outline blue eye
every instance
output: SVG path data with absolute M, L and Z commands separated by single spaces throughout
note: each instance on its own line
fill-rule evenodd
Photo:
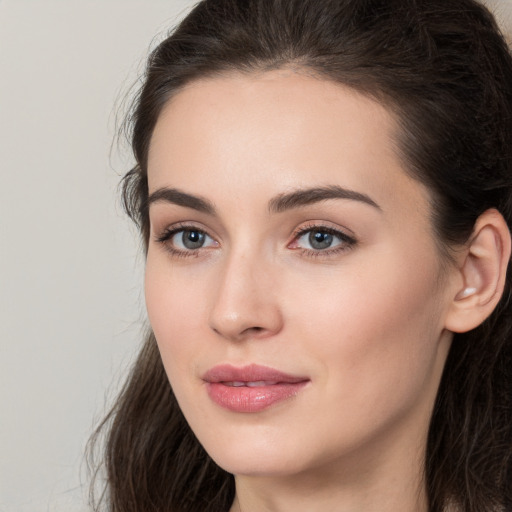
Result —
M 319 231 L 311 231 L 308 236 L 308 242 L 312 248 L 320 250 L 326 249 L 332 246 L 335 242 L 335 238 L 332 234 Z
M 356 243 L 355 239 L 339 231 L 330 228 L 319 226 L 302 230 L 296 237 L 293 248 L 298 248 L 316 252 L 326 251 L 327 252 L 332 249 L 339 250 L 347 249 Z
M 157 242 L 164 244 L 168 251 L 176 255 L 186 255 L 197 254 L 196 251 L 203 248 L 213 247 L 217 247 L 218 243 L 216 241 L 203 231 L 194 227 L 188 227 L 184 226 L 166 230 L 161 236 L 156 239 Z
M 202 232 L 195 230 L 184 230 L 177 233 L 172 237 L 172 239 L 175 245 L 181 246 L 180 248 L 192 249 L 197 249 L 203 246 L 205 242 L 206 235 Z
M 183 229 L 176 231 L 169 237 L 169 240 L 174 247 L 180 250 L 195 250 L 207 246 L 211 246 L 214 240 L 205 233 L 197 229 Z

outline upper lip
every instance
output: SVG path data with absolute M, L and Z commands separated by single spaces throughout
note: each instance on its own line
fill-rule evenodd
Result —
M 290 375 L 270 367 L 254 364 L 241 367 L 236 367 L 228 364 L 224 364 L 213 367 L 202 376 L 203 380 L 210 383 L 229 382 L 258 382 L 295 383 L 303 382 L 309 380 L 307 377 Z

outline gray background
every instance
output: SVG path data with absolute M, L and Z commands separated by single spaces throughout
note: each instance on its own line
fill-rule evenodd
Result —
M 142 296 L 142 268 L 137 235 L 121 212 L 116 191 L 119 178 L 131 165 L 128 148 L 111 149 L 117 116 L 122 116 L 123 101 L 142 69 L 146 52 L 193 2 L 189 0 L 60 0 L 0 0 L 0 512 L 79 512 L 88 510 L 84 500 L 86 473 L 80 473 L 85 442 L 132 361 L 145 317 Z M 490 0 L 507 30 L 512 34 L 512 0 Z

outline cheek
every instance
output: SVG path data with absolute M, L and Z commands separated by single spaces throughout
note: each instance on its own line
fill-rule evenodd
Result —
M 199 300 L 204 280 L 191 273 L 175 270 L 167 258 L 153 254 L 149 249 L 147 258 L 145 278 L 145 299 L 149 322 L 155 335 L 162 358 L 169 378 L 180 368 L 190 371 L 191 358 L 195 350 L 192 333 L 204 322 L 204 316 L 201 312 L 205 305 Z
M 303 349 L 322 362 L 317 378 L 334 388 L 344 402 L 354 397 L 378 408 L 395 400 L 411 402 L 430 379 L 436 361 L 439 337 L 442 331 L 440 298 L 433 277 L 439 271 L 434 257 L 420 260 L 389 254 L 388 258 L 379 258 L 378 263 L 361 261 L 359 265 L 351 267 L 350 272 L 340 271 L 336 277 L 326 280 L 304 278 L 299 289 L 316 291 L 312 294 L 295 295 L 294 323 L 298 326 L 297 336 L 303 343 Z M 323 286 L 313 288 L 313 282 L 324 282 Z

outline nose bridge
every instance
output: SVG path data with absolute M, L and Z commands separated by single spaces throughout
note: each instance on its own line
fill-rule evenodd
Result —
M 281 327 L 282 317 L 274 287 L 276 269 L 268 259 L 260 252 L 252 250 L 247 247 L 240 247 L 227 254 L 217 278 L 210 317 L 210 325 L 213 330 L 225 338 L 236 340 L 250 336 L 265 337 L 279 331 Z

